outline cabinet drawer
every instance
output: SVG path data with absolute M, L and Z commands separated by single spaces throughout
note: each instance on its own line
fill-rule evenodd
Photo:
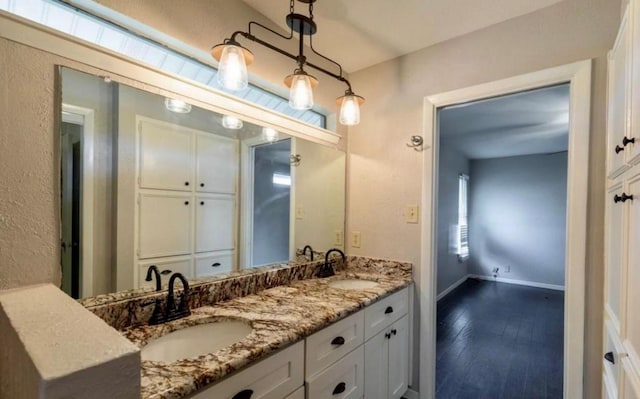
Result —
M 139 270 L 138 287 L 155 287 L 155 279 L 149 282 L 145 281 L 146 274 L 148 269 L 151 265 L 156 265 L 161 275 L 161 281 L 164 286 L 169 282 L 170 275 L 177 272 L 184 275 L 184 277 L 188 279 L 193 277 L 191 265 L 191 259 L 177 259 L 169 260 L 165 259 L 159 260 L 149 260 L 138 264 Z
M 285 398 L 286 399 L 305 399 L 305 386 L 301 387 L 293 393 Z
M 227 273 L 233 271 L 233 252 L 223 252 L 215 255 L 199 256 L 196 259 L 196 278 L 210 276 L 222 273 Z
M 364 310 L 365 314 L 365 341 L 369 339 L 390 325 L 408 312 L 408 289 L 406 288 L 372 305 Z
M 361 346 L 349 354 L 324 371 L 308 382 L 308 399 L 359 399 L 363 397 L 364 391 L 364 354 L 363 347 Z
M 312 335 L 306 339 L 306 375 L 307 379 L 311 378 L 359 346 L 363 344 L 364 340 L 364 312 L 360 311 Z
M 251 399 L 282 399 L 303 385 L 304 349 L 304 343 L 300 342 L 264 360 L 194 395 L 191 399 L 232 399 L 241 392 L 247 391 L 247 396 L 251 392 Z

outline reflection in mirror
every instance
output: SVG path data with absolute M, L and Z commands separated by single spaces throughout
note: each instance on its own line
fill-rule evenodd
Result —
M 302 255 L 303 248 L 309 244 L 317 254 L 335 247 L 343 249 L 345 192 L 345 155 L 342 151 L 281 133 L 272 129 L 191 105 L 187 102 L 61 67 L 62 85 L 61 153 L 62 289 L 73 297 L 81 298 L 125 290 L 156 286 L 154 280 L 147 281 L 147 269 L 156 265 L 164 286 L 172 273 L 179 272 L 191 279 L 220 278 L 231 272 L 270 264 L 309 259 L 311 254 Z

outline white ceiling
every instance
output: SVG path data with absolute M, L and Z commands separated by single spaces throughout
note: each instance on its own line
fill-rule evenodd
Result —
M 439 111 L 440 137 L 443 143 L 457 149 L 469 159 L 482 159 L 537 154 L 552 153 L 566 151 L 568 147 L 569 109 L 569 85 L 562 85 L 465 104 L 449 107 Z
M 347 72 L 353 72 L 384 61 L 520 16 L 524 15 L 557 3 L 563 0 L 318 0 L 314 6 L 315 21 L 318 25 L 318 33 L 313 37 L 314 46 L 317 50 L 342 64 Z M 289 2 L 285 0 L 243 0 L 243 1 L 288 31 L 284 18 L 289 11 Z M 296 13 L 308 14 L 307 5 L 296 1 Z

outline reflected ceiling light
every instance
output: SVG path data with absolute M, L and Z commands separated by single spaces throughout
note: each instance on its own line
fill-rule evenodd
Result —
M 240 119 L 234 116 L 228 115 L 223 115 L 222 120 L 222 126 L 228 129 L 237 130 L 241 129 L 243 126 L 243 121 Z
M 292 108 L 300 110 L 306 110 L 313 107 L 313 90 L 318 84 L 318 80 L 304 71 L 305 65 L 347 84 L 347 90 L 345 96 L 339 98 L 340 102 L 340 122 L 347 125 L 358 125 L 360 117 L 360 105 L 364 103 L 364 98 L 353 93 L 350 83 L 343 75 L 343 70 L 340 64 L 316 51 L 313 46 L 312 38 L 318 29 L 314 19 L 313 11 L 314 3 L 318 0 L 297 0 L 308 5 L 308 16 L 296 13 L 294 9 L 295 0 L 290 0 L 289 13 L 286 17 L 286 22 L 290 29 L 289 34 L 285 36 L 255 21 L 249 22 L 247 31 L 236 31 L 228 38 L 211 49 L 211 54 L 219 63 L 218 75 L 217 79 L 221 86 L 229 90 L 242 90 L 248 86 L 247 67 L 253 62 L 254 56 L 250 51 L 238 43 L 237 37 L 241 36 L 292 59 L 297 62 L 297 67 L 292 74 L 284 79 L 285 84 L 289 89 L 289 103 Z M 297 33 L 298 43 L 298 55 L 292 54 L 255 36 L 251 28 L 255 26 L 259 27 L 283 39 L 292 40 Z M 336 73 L 309 62 L 304 54 L 304 38 L 308 36 L 309 46 L 312 52 L 320 58 L 333 64 L 337 69 Z
M 269 142 L 273 142 L 277 141 L 279 136 L 278 132 L 274 129 L 270 127 L 263 127 L 262 132 L 262 136 L 265 141 Z
M 191 105 L 181 100 L 169 98 L 165 98 L 165 105 L 166 109 L 172 112 L 185 114 L 191 112 Z

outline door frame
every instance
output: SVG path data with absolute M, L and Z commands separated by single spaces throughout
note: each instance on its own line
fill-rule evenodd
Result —
M 81 213 L 81 229 L 82 245 L 80 249 L 81 253 L 81 271 L 82 277 L 80 298 L 93 296 L 93 232 L 94 228 L 93 217 L 94 191 L 94 110 L 74 105 L 62 103 L 62 122 L 72 123 L 83 127 L 83 131 L 81 136 L 82 156 L 82 185 L 81 196 L 82 200 Z
M 424 128 L 425 148 L 423 162 L 424 185 L 422 195 L 421 240 L 421 271 L 418 286 L 420 301 L 420 390 L 422 399 L 435 399 L 436 345 L 436 322 L 437 268 L 435 251 L 437 235 L 436 229 L 438 162 L 438 141 L 437 108 L 564 83 L 570 83 L 570 106 L 567 201 L 566 231 L 564 342 L 564 398 L 581 398 L 583 394 L 584 325 L 585 313 L 585 267 L 586 257 L 588 178 L 589 154 L 591 96 L 591 59 L 574 63 L 426 97 L 424 101 Z

